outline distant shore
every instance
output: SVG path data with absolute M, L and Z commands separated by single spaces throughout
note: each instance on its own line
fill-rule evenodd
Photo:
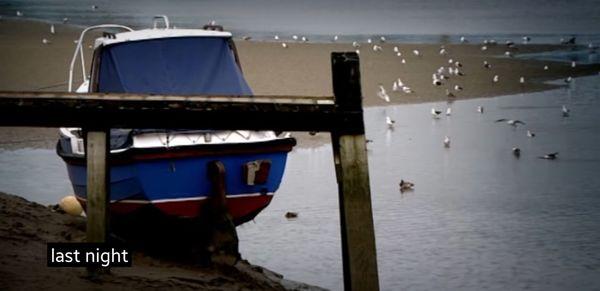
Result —
M 365 106 L 380 106 L 389 104 L 376 96 L 380 84 L 384 86 L 391 98 L 390 104 L 417 103 L 498 96 L 553 89 L 560 86 L 542 83 L 549 80 L 593 74 L 600 72 L 600 65 L 579 65 L 573 68 L 567 63 L 526 60 L 504 57 L 504 52 L 508 50 L 516 54 L 566 49 L 564 45 L 518 45 L 513 49 L 509 49 L 503 44 L 494 45 L 482 52 L 480 44 L 445 44 L 446 55 L 440 55 L 440 44 L 400 44 L 382 43 L 382 52 L 374 52 L 371 44 L 361 43 L 360 51 L 362 88 Z M 81 27 L 55 23 L 56 34 L 51 34 L 48 22 L 7 19 L 0 22 L 0 74 L 0 90 L 41 91 L 65 91 L 68 68 Z M 350 43 L 312 43 L 286 42 L 289 48 L 283 48 L 280 42 L 236 41 L 244 75 L 255 94 L 268 95 L 305 95 L 332 96 L 331 81 L 330 53 L 334 51 L 356 51 Z M 0 128 L 0 148 L 36 147 L 49 148 L 54 146 L 57 135 L 56 129 L 30 129 Z M 447 67 L 450 58 L 463 64 L 462 71 L 465 76 L 453 76 L 441 86 L 432 85 L 432 73 L 442 66 Z M 296 133 L 300 147 L 319 145 L 328 140 L 327 135 L 310 136 L 303 133 Z M 398 77 L 415 93 L 392 92 L 392 84 Z M 93 38 L 88 38 L 85 42 L 88 67 L 92 49 Z M 446 88 L 454 94 L 455 98 L 446 98 Z M 491 69 L 483 68 L 483 60 L 491 63 Z M 494 75 L 499 75 L 499 83 L 491 82 Z M 399 57 L 394 50 L 394 45 L 403 54 Z M 43 37 L 49 40 L 51 44 L 42 44 Z M 421 56 L 415 56 L 412 50 L 418 50 Z M 462 87 L 461 91 L 454 90 L 455 85 Z M 77 71 L 75 75 L 80 80 L 82 75 Z M 525 83 L 519 83 L 520 77 L 524 77 Z

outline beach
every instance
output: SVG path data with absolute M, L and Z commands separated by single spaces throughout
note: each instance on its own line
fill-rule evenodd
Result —
M 483 52 L 480 44 L 405 44 L 380 43 L 382 51 L 376 52 L 364 40 L 360 48 L 362 90 L 364 106 L 368 109 L 390 105 L 442 102 L 544 91 L 567 86 L 565 82 L 550 84 L 543 82 L 599 73 L 600 65 L 579 65 L 572 67 L 570 63 L 551 62 L 503 57 L 508 48 L 503 44 L 491 45 Z M 72 274 L 70 269 L 62 269 L 49 276 L 45 272 L 45 242 L 82 241 L 84 218 L 75 218 L 53 212 L 46 207 L 11 195 L 0 194 L 1 206 L 0 234 L 2 238 L 0 248 L 0 278 L 15 278 L 5 287 L 38 288 L 53 289 L 68 283 L 77 289 L 96 289 L 97 285 Z M 55 23 L 56 34 L 50 34 L 49 23 L 25 20 L 3 19 L 0 26 L 0 91 L 65 91 L 68 68 L 81 27 Z M 350 43 L 303 43 L 286 40 L 287 48 L 283 48 L 280 42 L 256 42 L 236 39 L 236 43 L 244 75 L 256 95 L 299 95 L 332 96 L 330 52 L 355 50 Z M 204 288 L 208 289 L 219 288 L 275 290 L 314 287 L 281 280 L 281 276 L 244 262 L 232 270 L 211 270 L 161 261 L 137 254 L 135 268 L 118 270 L 106 283 L 108 287 L 125 289 L 136 288 Z M 0 149 L 7 150 L 26 148 L 54 149 L 58 135 L 56 128 L 0 128 Z M 461 70 L 465 76 L 453 76 L 441 86 L 432 85 L 432 73 L 442 66 L 447 67 L 450 58 L 463 64 Z M 305 133 L 293 133 L 302 148 L 315 148 L 328 142 L 329 136 L 323 133 L 312 136 Z M 570 48 L 564 45 L 516 44 L 516 48 L 509 50 L 516 54 L 541 52 Z M 393 92 L 391 84 L 399 78 L 412 89 L 414 93 Z M 393 134 L 385 129 L 373 147 L 382 149 L 378 153 L 387 153 L 383 136 Z M 389 103 L 376 96 L 381 84 L 392 98 Z M 90 61 L 92 38 L 85 41 L 86 60 Z M 420 123 L 429 126 L 428 108 L 418 108 L 428 118 Z M 379 190 L 394 199 L 397 191 Z M 384 123 L 372 116 L 368 124 L 380 124 Z M 441 148 L 441 136 L 435 140 L 436 149 Z M 309 209 L 302 209 L 301 218 L 308 217 Z M 380 176 L 391 175 L 395 171 L 383 170 Z M 439 55 L 441 45 L 446 49 L 448 55 Z M 491 69 L 483 68 L 483 61 L 487 61 L 492 65 Z M 397 45 L 403 56 L 398 56 L 393 50 Z M 76 84 L 81 80 L 81 74 L 76 70 Z M 499 75 L 499 83 L 491 82 L 494 75 Z M 446 90 L 451 91 L 456 97 L 446 97 Z M 402 136 L 403 140 L 419 136 L 415 131 L 411 137 Z M 408 121 L 398 118 L 401 124 L 409 125 Z M 42 44 L 42 38 L 48 39 L 51 44 Z M 461 86 L 463 90 L 454 90 L 455 85 Z M 395 181 L 401 174 L 388 178 Z M 428 168 L 435 169 L 437 164 L 430 164 Z M 328 151 L 323 156 L 332 157 Z M 389 182 L 390 188 L 397 184 Z M 418 49 L 420 56 L 413 54 Z M 518 81 L 523 76 L 525 83 Z
M 400 44 L 382 43 L 382 52 L 375 52 L 365 39 L 360 48 L 362 89 L 364 106 L 380 106 L 389 104 L 376 96 L 381 83 L 390 96 L 390 104 L 417 103 L 497 96 L 553 89 L 560 86 L 542 83 L 551 80 L 599 73 L 600 65 L 579 65 L 574 68 L 568 63 L 539 61 L 504 57 L 504 52 L 508 50 L 516 54 L 550 51 L 569 48 L 564 45 L 516 45 L 516 49 L 509 49 L 503 44 L 489 45 L 486 51 L 481 51 L 481 44 Z M 65 91 L 70 62 L 75 48 L 74 40 L 78 39 L 81 27 L 55 23 L 56 34 L 51 34 L 48 23 L 35 21 L 6 19 L 0 22 L 0 64 L 0 90 L 13 91 Z M 355 51 L 350 43 L 303 43 L 286 40 L 289 48 L 284 49 L 280 42 L 263 42 L 245 41 L 237 39 L 236 43 L 243 71 L 247 81 L 256 95 L 283 95 L 332 96 L 330 54 L 335 51 Z M 57 136 L 57 129 L 30 129 L 0 128 L 0 136 L 4 142 L 0 146 L 4 148 L 29 146 L 36 147 L 53 147 Z M 442 66 L 447 67 L 450 58 L 463 64 L 462 71 L 465 76 L 454 76 L 441 86 L 432 85 L 432 73 Z M 319 145 L 328 140 L 328 135 L 309 136 L 303 133 L 295 133 L 301 147 Z M 399 78 L 415 93 L 392 92 L 392 83 Z M 87 66 L 91 57 L 93 37 L 85 39 Z M 81 80 L 81 72 L 75 69 L 75 87 Z M 445 46 L 448 55 L 440 55 L 440 45 Z M 483 67 L 483 61 L 487 61 L 493 66 L 489 70 Z M 450 90 L 456 97 L 449 99 L 446 95 L 446 89 Z M 393 49 L 395 45 L 403 55 L 399 58 Z M 491 82 L 494 75 L 499 75 L 499 83 Z M 42 44 L 43 38 L 50 40 L 50 44 Z M 464 89 L 460 91 L 454 90 L 456 84 Z M 420 56 L 414 56 L 413 50 L 419 50 Z M 525 83 L 518 82 L 521 76 L 525 78 Z M 407 63 L 401 64 L 403 58 Z

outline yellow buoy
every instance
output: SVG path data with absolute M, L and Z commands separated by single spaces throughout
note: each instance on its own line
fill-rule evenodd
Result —
M 81 205 L 77 199 L 72 195 L 71 195 L 63 197 L 59 203 L 59 206 L 62 210 L 71 215 L 78 216 L 82 214 L 83 210 Z

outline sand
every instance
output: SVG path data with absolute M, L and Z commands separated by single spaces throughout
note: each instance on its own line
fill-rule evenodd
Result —
M 365 106 L 379 106 L 388 104 L 376 95 L 380 84 L 384 86 L 391 98 L 391 104 L 430 102 L 447 100 L 446 88 L 457 96 L 451 100 L 481 97 L 488 97 L 552 89 L 558 86 L 542 83 L 548 80 L 592 74 L 600 72 L 600 65 L 578 66 L 572 69 L 570 64 L 503 57 L 504 52 L 510 50 L 504 45 L 489 46 L 488 50 L 482 51 L 479 44 L 445 44 L 448 55 L 439 55 L 440 44 L 382 44 L 382 52 L 374 52 L 371 45 L 362 42 L 360 49 L 362 90 Z M 13 19 L 0 21 L 0 90 L 65 91 L 70 62 L 81 27 L 59 24 L 55 24 L 57 34 L 51 35 L 48 23 Z M 260 42 L 237 40 L 236 44 L 245 76 L 256 95 L 301 95 L 332 96 L 331 83 L 330 53 L 334 51 L 355 51 L 351 44 L 287 42 L 289 48 L 283 49 L 280 42 Z M 55 129 L 42 129 L 26 130 L 3 127 L 0 131 L 0 148 L 29 147 L 53 147 L 57 136 Z M 453 76 L 441 86 L 432 85 L 432 73 L 442 66 L 448 66 L 448 58 L 460 61 L 464 65 L 461 69 L 465 76 Z M 509 49 L 516 54 L 546 51 L 569 48 L 563 45 L 517 45 L 515 49 Z M 322 134 L 314 137 L 298 132 L 299 146 L 312 146 L 322 144 L 328 137 Z M 415 92 L 410 94 L 392 92 L 392 84 L 398 77 Z M 91 36 L 84 41 L 87 65 L 93 50 L 89 48 L 93 41 Z M 484 59 L 492 65 L 491 69 L 482 68 Z M 81 81 L 81 72 L 76 70 L 76 85 Z M 492 79 L 494 75 L 500 75 L 500 82 L 493 84 Z M 398 57 L 393 49 L 397 45 L 403 56 Z M 453 91 L 454 85 L 460 85 L 465 90 Z M 47 38 L 52 43 L 47 45 L 42 44 L 42 38 Z M 422 53 L 418 58 L 411 52 L 416 49 Z M 523 84 L 518 82 L 521 76 L 527 81 Z M 550 70 L 542 69 L 547 64 Z M 404 57 L 406 64 L 400 62 Z

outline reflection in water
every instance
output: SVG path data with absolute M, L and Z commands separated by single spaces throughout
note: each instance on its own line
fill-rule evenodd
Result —
M 444 290 L 448 289 L 471 290 L 491 289 L 500 290 L 531 289 L 544 290 L 567 289 L 584 290 L 597 289 L 600 285 L 600 180 L 600 135 L 599 110 L 600 75 L 576 80 L 570 90 L 563 89 L 538 93 L 454 102 L 452 116 L 433 121 L 429 112 L 432 106 L 444 111 L 448 104 L 440 103 L 368 108 L 365 115 L 367 128 L 369 162 L 381 286 L 383 290 Z M 342 289 L 342 278 L 337 189 L 330 145 L 296 150 L 290 155 L 283 183 L 271 205 L 253 221 L 238 228 L 242 254 L 252 262 L 284 274 L 289 278 L 334 289 Z M 20 194 L 34 200 L 49 203 L 70 192 L 64 167 L 53 151 L 47 150 L 0 151 L 0 190 Z M 493 121 L 499 118 L 521 119 L 527 124 L 516 128 Z M 416 184 L 414 191 L 399 193 L 398 183 L 403 178 Z M 557 161 L 540 160 L 538 156 L 552 152 L 560 152 Z M 393 131 L 389 131 L 384 119 L 387 114 L 396 121 Z M 287 220 L 284 216 L 287 211 L 299 212 L 298 219 Z M 452 148 L 445 149 L 442 141 L 446 135 L 452 138 Z M 562 117 L 561 108 L 563 104 L 571 109 L 571 117 Z M 514 158 L 511 149 L 517 145 L 522 151 L 519 159 Z M 528 128 L 537 134 L 533 139 L 525 135 Z M 484 106 L 485 114 L 475 112 L 478 105 Z

